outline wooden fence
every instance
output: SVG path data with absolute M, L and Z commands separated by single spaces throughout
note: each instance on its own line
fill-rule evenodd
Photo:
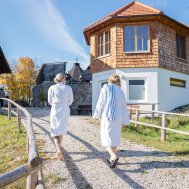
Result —
M 26 188 L 29 189 L 33 189 L 37 188 L 40 189 L 44 189 L 45 187 L 43 180 L 42 167 L 42 160 L 39 158 L 38 151 L 36 143 L 35 135 L 33 130 L 32 121 L 32 117 L 30 113 L 24 108 L 19 105 L 10 99 L 2 98 L 1 99 L 8 102 L 8 108 L 2 108 L 8 111 L 8 119 L 11 119 L 12 114 L 16 115 L 17 117 L 18 128 L 19 132 L 22 132 L 21 124 L 22 122 L 25 126 L 27 133 L 27 147 L 28 161 L 27 163 L 16 168 L 9 172 L 0 175 L 0 188 L 10 184 L 19 179 L 27 176 Z M 23 113 L 26 117 L 26 122 L 23 120 L 21 120 L 21 113 Z M 13 111 L 12 108 L 13 104 L 16 108 L 16 111 Z
M 189 114 L 181 114 L 168 112 L 156 111 L 151 111 L 145 110 L 129 107 L 128 107 L 131 123 L 134 123 L 136 128 L 138 126 L 136 125 L 141 125 L 149 127 L 158 128 L 156 129 L 161 129 L 161 134 L 160 139 L 162 142 L 166 141 L 166 131 L 174 132 L 179 134 L 188 135 L 189 137 L 189 132 L 181 131 L 169 128 L 167 128 L 167 116 L 169 115 L 176 116 L 189 117 Z M 150 114 L 151 116 L 151 120 L 153 120 L 155 115 L 156 114 L 162 118 L 161 121 L 161 125 L 156 125 L 148 123 L 140 122 L 139 119 L 141 114 Z M 135 117 L 134 118 L 134 119 L 131 118 Z

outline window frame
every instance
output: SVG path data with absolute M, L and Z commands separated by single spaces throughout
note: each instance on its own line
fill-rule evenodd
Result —
M 186 80 L 174 78 L 170 77 L 169 84 L 170 82 L 170 86 L 178 87 L 182 88 L 186 88 Z M 174 84 L 171 83 L 171 80 L 173 80 L 177 82 L 178 81 L 179 82 L 183 82 L 184 83 L 183 87 L 182 85 Z
M 123 32 L 123 52 L 126 54 L 143 53 L 149 53 L 151 48 L 150 47 L 150 25 L 149 23 L 146 23 L 142 24 L 132 24 L 124 25 Z M 138 32 L 137 27 L 139 26 L 148 26 L 148 38 L 147 43 L 148 47 L 147 50 L 137 50 L 138 48 Z M 134 39 L 135 37 L 135 50 L 133 51 L 126 51 L 125 40 L 126 42 L 125 38 L 126 40 L 125 33 L 126 27 L 131 27 L 129 26 L 134 26 L 134 30 L 135 34 Z
M 186 42 L 187 44 L 186 36 L 183 35 L 179 33 L 176 33 L 176 56 L 178 59 L 187 60 L 187 52 L 186 47 L 187 49 L 187 45 Z M 181 48 L 181 40 L 180 42 L 181 38 L 185 39 L 184 40 L 184 44 L 183 42 L 184 48 L 183 46 L 184 49 Z M 179 38 L 179 43 L 178 45 L 177 38 L 178 36 Z M 184 57 L 182 57 L 182 54 L 184 54 Z
M 140 78 L 136 77 L 132 77 L 134 78 L 128 78 L 127 83 L 127 88 L 128 94 L 127 92 L 128 96 L 127 94 L 128 102 L 131 103 L 146 103 L 147 101 L 147 97 L 148 99 L 147 94 L 148 96 L 147 87 L 147 78 L 145 77 L 138 77 Z M 129 86 L 130 88 L 129 81 L 131 80 L 143 80 L 144 82 L 145 94 L 144 99 L 136 100 L 134 100 L 130 99 L 130 90 Z
M 110 54 L 111 48 L 111 35 L 110 30 L 106 30 L 106 31 L 100 33 L 95 37 L 97 38 L 96 41 L 96 53 L 97 51 L 96 56 L 97 58 L 101 58 L 107 56 L 111 55 Z M 99 46 L 99 37 L 102 36 L 103 40 L 101 41 L 103 41 Z M 106 53 L 106 46 L 108 44 L 109 51 L 110 52 Z M 106 33 L 108 33 L 109 40 L 106 42 Z M 102 50 L 102 54 L 101 51 L 99 54 L 99 50 L 100 51 Z

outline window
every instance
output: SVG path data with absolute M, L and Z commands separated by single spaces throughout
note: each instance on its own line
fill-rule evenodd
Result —
M 149 26 L 145 25 L 139 25 L 137 26 L 126 26 L 124 32 L 124 40 L 125 38 L 124 44 L 125 52 L 145 52 L 149 50 L 148 40 L 149 38 Z
M 145 100 L 145 80 L 129 80 L 129 100 Z
M 106 84 L 108 84 L 108 81 L 105 81 L 101 83 L 101 88 Z
M 177 57 L 184 59 L 186 59 L 186 42 L 185 37 L 182 36 L 177 34 L 176 37 L 176 43 L 177 53 Z
M 170 78 L 170 85 L 173 86 L 181 87 L 185 88 L 186 86 L 186 81 L 184 80 L 174 78 Z
M 98 57 L 103 56 L 109 54 L 110 54 L 110 31 L 108 31 L 103 33 L 99 35 L 98 36 Z

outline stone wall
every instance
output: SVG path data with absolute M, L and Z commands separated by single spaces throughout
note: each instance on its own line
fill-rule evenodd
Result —
M 43 106 L 46 104 L 47 105 L 48 90 L 50 87 L 51 86 L 55 83 L 53 82 L 44 82 L 35 86 L 34 87 L 32 90 L 33 98 L 32 102 L 32 106 L 36 107 Z
M 70 108 L 71 110 L 71 114 L 73 115 L 77 115 L 78 113 L 77 111 L 78 105 L 91 105 L 92 103 L 92 88 L 91 84 L 87 83 L 80 83 L 72 86 L 73 93 L 74 97 L 74 101 Z M 33 89 L 33 103 L 32 103 L 34 107 L 43 106 L 46 104 L 47 105 L 48 105 L 47 102 L 48 90 L 50 86 L 54 84 L 54 82 L 43 82 L 42 84 L 36 85 Z M 42 93 L 44 98 L 46 103 L 42 103 Z
M 92 105 L 92 85 L 88 83 L 80 83 L 80 84 L 72 86 L 72 88 L 74 96 L 74 101 L 70 108 L 71 110 L 71 114 L 76 115 L 78 114 L 77 109 L 79 105 Z

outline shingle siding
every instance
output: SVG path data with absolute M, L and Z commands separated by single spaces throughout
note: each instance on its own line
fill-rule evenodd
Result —
M 183 72 L 185 73 L 189 73 L 189 65 L 188 67 L 189 59 L 189 37 L 187 37 L 186 46 L 187 60 L 181 60 L 176 57 L 176 30 L 166 26 L 157 21 L 152 22 L 148 22 L 150 29 L 150 51 L 147 53 L 124 53 L 124 26 L 128 23 L 117 23 L 108 28 L 104 28 L 97 32 L 92 35 L 90 39 L 91 49 L 91 68 L 93 73 L 103 71 L 114 68 L 147 67 L 160 67 L 175 71 Z M 106 31 L 110 29 L 111 40 L 110 55 L 102 58 L 97 58 L 97 41 L 96 39 L 99 33 Z M 133 25 L 142 24 L 147 24 L 140 22 L 138 23 L 134 22 Z

